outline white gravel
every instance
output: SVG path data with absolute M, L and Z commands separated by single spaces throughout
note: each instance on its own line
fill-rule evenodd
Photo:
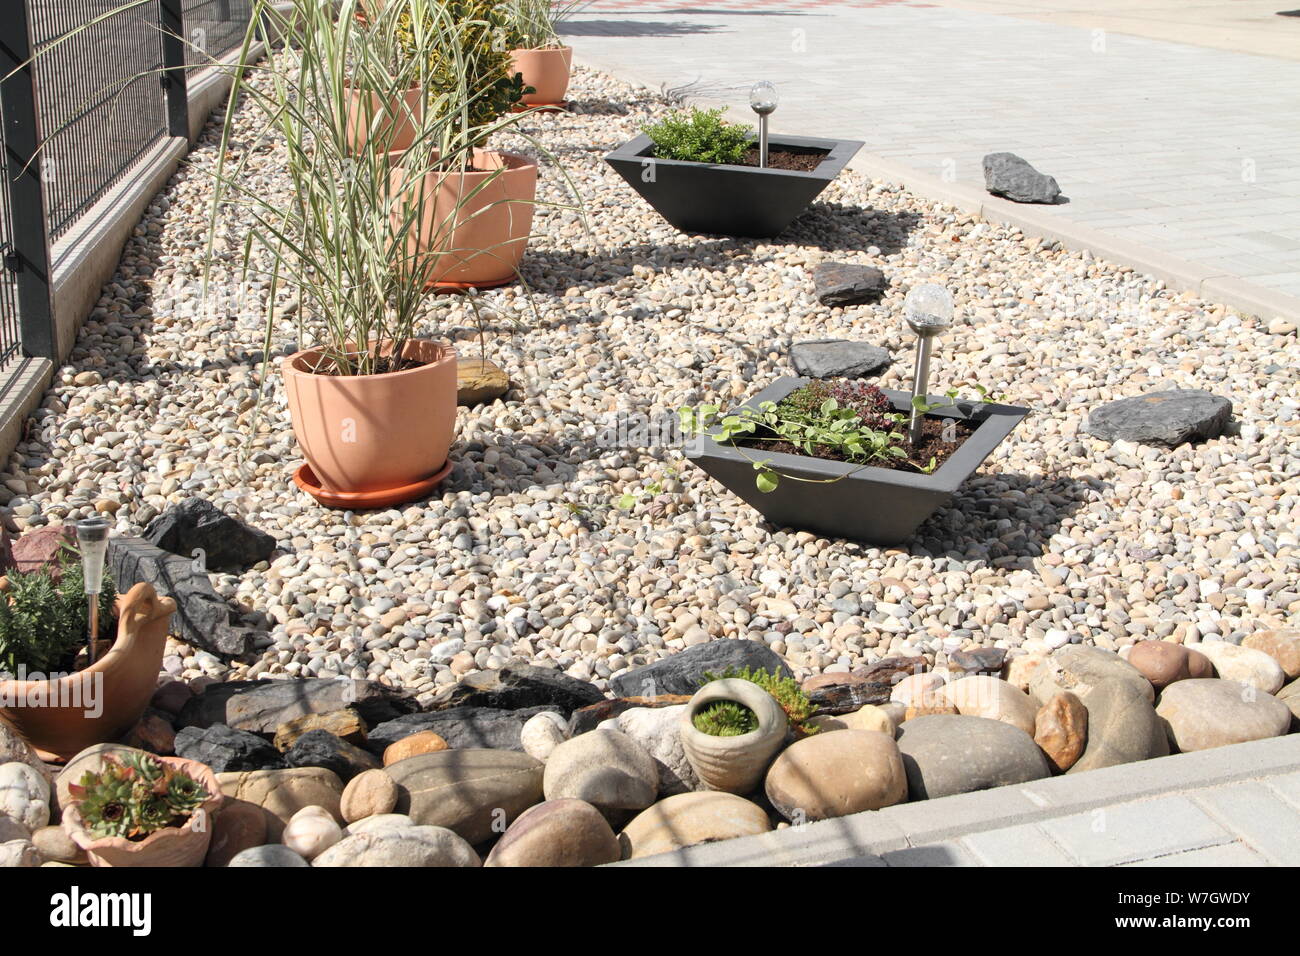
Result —
M 1140 637 L 1235 638 L 1300 616 L 1300 394 L 1295 335 L 1094 258 L 1062 250 L 858 174 L 843 174 L 783 243 L 681 236 L 665 224 L 601 160 L 666 105 L 660 97 L 592 72 L 578 71 L 574 113 L 533 118 L 524 127 L 565 162 L 585 202 L 589 233 L 576 211 L 541 207 L 526 267 L 531 302 L 515 288 L 484 293 L 494 316 L 487 349 L 517 384 L 503 402 L 459 412 L 454 474 L 440 498 L 389 512 L 346 514 L 319 507 L 288 478 L 298 459 L 277 370 L 255 426 L 264 287 L 204 304 L 198 296 L 211 180 L 194 170 L 177 175 L 153 204 L 0 482 L 0 505 L 21 528 L 82 517 L 96 509 L 116 516 L 118 533 L 136 533 L 169 503 L 200 493 L 279 538 L 284 554 L 241 575 L 215 575 L 218 590 L 270 624 L 273 642 L 257 662 L 228 665 L 175 644 L 167 669 L 181 676 L 367 675 L 426 693 L 466 672 L 523 658 L 597 680 L 696 642 L 734 636 L 765 640 L 803 674 L 844 669 L 894 653 L 942 658 L 955 647 L 988 644 L 1027 649 L 1074 640 L 1112 648 Z M 776 530 L 669 449 L 611 447 L 606 435 L 615 413 L 660 417 L 687 402 L 737 400 L 790 370 L 783 356 L 791 340 L 842 336 L 876 343 L 896 356 L 881 385 L 907 388 L 911 343 L 900 322 L 902 295 L 921 280 L 941 281 L 956 295 L 961 323 L 941 341 L 931 375 L 935 386 L 980 384 L 1035 411 L 908 547 L 884 549 Z M 1080 430 L 1090 406 L 1157 387 L 1201 387 L 1233 399 L 1237 423 L 1225 438 L 1172 451 L 1099 442 Z M 892 286 L 878 306 L 822 308 L 811 294 L 810 269 L 830 258 L 881 266 Z M 458 298 L 430 298 L 427 331 L 457 339 L 463 354 L 476 354 L 474 325 Z M 243 230 L 235 217 L 224 222 L 214 284 L 235 284 Z M 285 190 L 279 150 L 260 148 L 252 172 L 266 190 Z M 664 487 L 626 512 L 615 501 L 655 480 Z M 561 179 L 544 160 L 545 198 L 562 199 Z M 211 131 L 191 159 L 209 165 L 216 154 Z M 288 297 L 279 350 L 295 341 Z

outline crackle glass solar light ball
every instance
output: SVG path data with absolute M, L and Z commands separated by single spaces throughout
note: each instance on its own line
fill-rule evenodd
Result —
M 764 80 L 754 84 L 750 92 L 750 104 L 752 109 L 761 115 L 765 115 L 774 111 L 778 104 L 778 96 L 775 86 L 770 82 Z
M 946 329 L 953 323 L 954 303 L 951 293 L 942 286 L 930 282 L 912 288 L 906 296 L 904 304 L 904 317 L 907 324 L 918 336 L 932 336 Z

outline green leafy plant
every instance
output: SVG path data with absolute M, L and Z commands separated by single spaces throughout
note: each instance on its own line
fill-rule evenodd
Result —
M 804 726 L 805 722 L 814 715 L 814 706 L 795 679 L 768 672 L 764 667 L 756 670 L 746 667 L 742 669 L 729 668 L 720 674 L 705 671 L 700 682 L 701 686 L 716 680 L 734 678 L 751 682 L 768 692 L 781 706 L 792 725 L 806 734 L 815 733 L 817 728 Z
M 711 736 L 739 736 L 757 730 L 759 725 L 757 717 L 752 710 L 739 703 L 730 701 L 718 701 L 703 708 L 693 716 L 692 722 L 696 729 Z
M 184 772 L 142 752 L 132 752 L 119 759 L 113 756 L 104 756 L 104 765 L 98 773 L 88 770 L 78 784 L 70 785 L 70 792 L 90 833 L 97 838 L 113 837 L 140 840 L 163 828 L 181 826 L 211 797 L 206 788 Z
M 49 673 L 64 666 L 88 638 L 89 610 L 84 588 L 81 562 L 70 549 L 61 561 L 58 573 L 47 567 L 28 572 L 10 572 L 0 596 L 0 672 L 15 674 L 22 668 L 29 672 Z M 110 622 L 116 594 L 111 579 L 106 572 L 99 600 L 101 622 Z
M 565 21 L 590 5 L 591 0 L 509 0 L 504 5 L 510 28 L 512 46 L 519 49 L 544 49 L 563 45 L 558 36 L 558 28 Z
M 509 113 L 533 88 L 524 86 L 521 74 L 511 71 L 511 50 L 515 45 L 509 8 L 496 0 L 454 0 L 440 4 L 442 10 L 401 9 L 397 15 L 396 34 L 399 72 L 403 64 L 415 63 L 421 66 L 422 81 L 432 96 L 464 101 L 463 116 L 456 117 L 460 134 L 469 136 L 471 146 L 484 146 L 492 122 Z
M 725 122 L 722 118 L 723 109 L 702 110 L 692 107 L 689 111 L 678 111 L 655 123 L 643 127 L 641 131 L 653 141 L 655 158 L 714 164 L 738 164 L 753 143 L 750 127 Z

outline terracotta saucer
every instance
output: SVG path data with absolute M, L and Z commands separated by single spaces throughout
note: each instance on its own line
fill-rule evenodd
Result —
M 426 479 L 394 488 L 360 492 L 341 492 L 323 488 L 307 463 L 303 463 L 293 472 L 293 481 L 299 488 L 313 496 L 320 503 L 328 507 L 353 510 L 378 509 L 429 497 L 437 486 L 445 479 L 454 465 L 449 459 L 442 468 Z
M 516 274 L 496 280 L 471 282 L 464 282 L 452 280 L 436 280 L 428 283 L 424 291 L 449 292 L 464 292 L 470 289 L 486 289 L 499 287 L 516 281 Z

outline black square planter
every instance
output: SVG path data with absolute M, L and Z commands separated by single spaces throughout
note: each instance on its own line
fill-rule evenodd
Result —
M 772 238 L 784 230 L 838 175 L 861 146 L 862 142 L 774 134 L 769 137 L 770 147 L 799 152 L 821 152 L 827 155 L 812 172 L 678 161 L 652 157 L 653 144 L 647 135 L 640 135 L 606 155 L 606 161 L 673 226 L 684 232 L 758 238 Z
M 717 427 L 686 442 L 685 456 L 776 525 L 879 544 L 894 544 L 909 538 L 924 521 L 953 498 L 954 493 L 1028 413 L 1028 409 L 1000 404 L 962 402 L 933 410 L 929 417 L 953 418 L 979 424 L 958 449 L 930 475 L 752 449 L 741 450 L 713 439 Z M 779 402 L 810 379 L 784 376 L 743 404 L 755 410 L 762 401 Z M 754 460 L 768 462 L 781 476 L 776 489 L 768 493 L 759 491 L 755 484 Z M 910 408 L 910 393 L 883 389 L 896 411 L 907 413 Z M 818 483 L 795 480 L 787 476 L 816 479 Z

